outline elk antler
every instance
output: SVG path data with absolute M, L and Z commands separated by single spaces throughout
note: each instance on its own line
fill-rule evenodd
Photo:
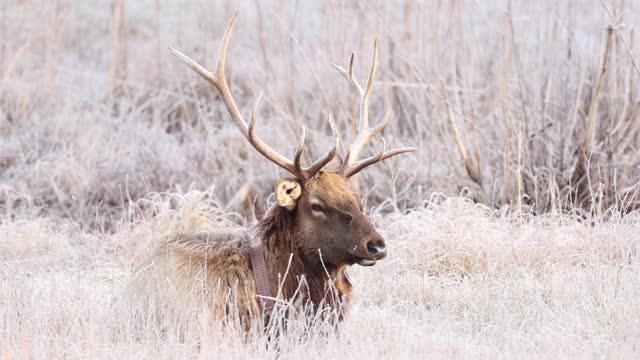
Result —
M 232 95 L 225 76 L 225 70 L 226 56 L 233 28 L 239 12 L 235 12 L 227 27 L 219 50 L 216 69 L 215 73 L 212 73 L 179 51 L 169 47 L 171 52 L 194 71 L 214 86 L 225 105 L 233 121 L 252 146 L 265 157 L 277 165 L 283 168 L 300 179 L 307 179 L 312 177 L 337 155 L 339 144 L 339 135 L 333 119 L 329 115 L 329 123 L 333 134 L 335 147 L 307 168 L 302 167 L 300 163 L 302 153 L 304 146 L 305 134 L 304 127 L 293 161 L 283 156 L 267 145 L 255 134 L 255 127 L 257 120 L 257 110 L 262 94 L 260 93 L 253 106 L 251 120 L 248 127 Z
M 360 98 L 360 107 L 356 138 L 349 148 L 349 151 L 340 171 L 342 175 L 348 178 L 354 175 L 366 167 L 373 164 L 402 153 L 415 151 L 418 148 L 412 147 L 403 147 L 387 151 L 386 148 L 386 142 L 382 138 L 382 146 L 380 150 L 376 155 L 357 161 L 358 156 L 366 144 L 370 142 L 376 135 L 382 131 L 387 124 L 389 119 L 389 111 L 385 112 L 384 116 L 381 122 L 372 128 L 369 128 L 369 97 L 372 90 L 375 77 L 378 49 L 378 42 L 376 38 L 374 45 L 374 52 L 366 88 L 362 88 L 355 79 L 354 68 L 354 56 L 353 52 L 350 58 L 348 71 L 338 65 L 334 64 L 335 68 L 349 81 L 356 91 Z

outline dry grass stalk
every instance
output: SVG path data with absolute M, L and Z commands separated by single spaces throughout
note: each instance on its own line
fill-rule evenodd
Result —
M 465 168 L 469 177 L 477 184 L 482 188 L 482 180 L 480 176 L 476 171 L 477 167 L 473 165 L 473 161 L 469 155 L 463 141 L 458 127 L 456 123 L 456 119 L 452 108 L 448 100 L 445 100 L 445 105 L 447 109 L 447 113 L 449 121 L 450 126 L 453 131 L 456 144 L 461 157 L 462 157 Z
M 127 80 L 128 74 L 128 29 L 125 0 L 115 0 L 113 8 L 112 20 L 110 32 L 111 32 L 111 49 L 109 65 L 109 83 L 108 94 L 109 104 L 113 103 L 117 94 L 118 88 L 122 82 Z
M 583 140 L 578 151 L 578 159 L 573 173 L 572 182 L 577 194 L 577 198 L 583 198 L 585 190 L 591 195 L 592 191 L 591 186 L 585 189 L 582 185 L 586 175 L 588 178 L 589 163 L 589 159 L 592 154 L 592 150 L 595 140 L 595 133 L 597 122 L 598 109 L 603 88 L 604 89 L 607 72 L 609 65 L 615 32 L 610 26 L 607 30 L 606 46 L 602 56 L 601 65 L 598 78 L 591 101 L 586 119 L 586 128 Z

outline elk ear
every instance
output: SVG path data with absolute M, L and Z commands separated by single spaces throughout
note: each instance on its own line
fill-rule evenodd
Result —
M 298 199 L 299 199 L 302 193 L 302 185 L 298 181 L 291 179 L 279 179 L 276 185 L 275 194 L 276 200 L 278 205 L 287 208 L 288 210 L 292 210 L 296 207 Z

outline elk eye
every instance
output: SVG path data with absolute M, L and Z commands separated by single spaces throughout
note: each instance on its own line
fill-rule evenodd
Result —
M 324 210 L 322 206 L 316 203 L 315 203 L 311 205 L 311 209 L 316 212 L 324 212 Z

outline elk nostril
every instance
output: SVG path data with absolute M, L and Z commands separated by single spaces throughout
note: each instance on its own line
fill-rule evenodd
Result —
M 384 258 L 386 255 L 386 249 L 384 241 L 380 239 L 376 240 L 368 241 L 367 246 L 367 250 L 370 256 L 371 256 L 378 260 Z

